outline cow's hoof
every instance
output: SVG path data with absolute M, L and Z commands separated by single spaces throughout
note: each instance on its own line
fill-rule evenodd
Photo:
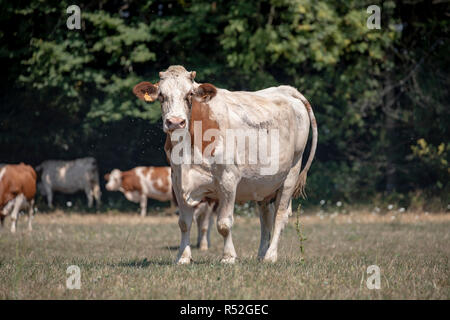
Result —
M 223 259 L 222 257 L 221 263 L 226 264 L 234 264 L 236 259 L 236 257 L 224 257 Z
M 266 255 L 263 260 L 264 262 L 275 263 L 277 260 L 277 254 L 266 254 Z
M 208 249 L 208 244 L 200 244 L 199 249 L 201 251 L 207 251 Z
M 190 257 L 181 257 L 181 259 L 180 257 L 176 263 L 179 265 L 188 264 L 190 264 L 192 260 Z

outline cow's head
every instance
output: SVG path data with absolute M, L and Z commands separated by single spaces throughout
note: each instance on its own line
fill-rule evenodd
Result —
M 171 66 L 164 72 L 159 72 L 160 80 L 156 85 L 149 82 L 142 82 L 136 85 L 133 90 L 134 94 L 140 99 L 147 102 L 152 102 L 157 99 L 161 102 L 162 112 L 163 128 L 164 132 L 169 133 L 177 129 L 188 128 L 191 110 L 194 96 L 210 94 L 210 92 L 194 81 L 196 75 L 196 71 L 188 72 L 183 66 Z
M 121 186 L 121 171 L 117 169 L 115 169 L 110 173 L 105 175 L 104 177 L 107 182 L 105 188 L 109 191 L 118 191 Z

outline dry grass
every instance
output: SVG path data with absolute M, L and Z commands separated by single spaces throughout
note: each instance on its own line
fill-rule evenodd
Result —
M 279 250 L 279 261 L 275 264 L 257 263 L 256 256 L 259 240 L 259 220 L 255 218 L 236 218 L 233 236 L 239 260 L 235 266 L 219 264 L 223 242 L 216 231 L 212 231 L 212 246 L 207 253 L 193 249 L 194 264 L 187 266 L 177 266 L 173 264 L 176 256 L 179 234 L 176 217 L 148 217 L 143 219 L 136 215 L 116 214 L 69 214 L 57 213 L 36 215 L 33 233 L 26 232 L 25 218 L 19 222 L 19 232 L 14 236 L 4 229 L 0 234 L 0 299 L 257 299 L 450 299 L 450 279 L 449 261 L 450 251 L 450 215 L 442 214 L 425 215 L 421 214 L 373 215 L 361 212 L 333 217 L 305 216 L 301 218 L 302 233 L 307 239 L 303 244 L 305 251 L 302 256 L 293 216 L 283 235 Z M 81 290 L 68 290 L 65 285 L 67 277 L 66 270 L 69 265 L 78 265 L 81 269 Z M 381 290 L 370 290 L 366 288 L 367 266 L 377 264 L 381 270 Z M 192 241 L 197 234 L 193 229 Z

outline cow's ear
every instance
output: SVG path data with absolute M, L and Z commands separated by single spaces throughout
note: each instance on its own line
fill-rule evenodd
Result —
M 217 89 L 214 85 L 207 83 L 203 83 L 205 84 L 201 84 L 196 90 L 195 94 L 196 98 L 201 100 L 202 101 L 206 102 L 212 99 L 217 93 Z
M 148 102 L 153 102 L 157 99 L 159 92 L 158 82 L 155 85 L 149 82 L 142 82 L 138 84 L 133 88 L 133 93 L 141 100 Z
M 104 179 L 107 181 L 109 181 L 110 175 L 109 173 L 104 175 Z

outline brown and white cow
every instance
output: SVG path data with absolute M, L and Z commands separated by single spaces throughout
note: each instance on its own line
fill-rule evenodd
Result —
M 171 202 L 171 208 L 174 210 L 175 206 L 172 200 L 172 192 L 171 171 L 170 167 L 164 167 L 148 166 L 150 167 L 139 166 L 127 171 L 122 171 L 115 169 L 108 173 L 104 177 L 107 182 L 105 187 L 109 191 L 121 191 L 129 201 L 140 203 L 140 210 L 141 216 L 146 216 L 147 208 L 147 199 L 151 198 L 162 202 L 169 201 Z
M 146 216 L 147 210 L 147 199 L 149 198 L 164 202 L 165 201 L 171 201 L 171 211 L 175 211 L 176 205 L 176 199 L 173 198 L 171 174 L 171 167 L 139 166 L 127 171 L 122 171 L 115 169 L 108 173 L 104 177 L 107 182 L 105 187 L 109 191 L 121 191 L 129 201 L 140 203 L 140 212 L 141 216 Z M 212 213 L 214 204 L 205 201 L 198 204 L 195 209 L 194 219 L 196 220 L 198 227 L 198 247 L 202 250 L 207 250 L 210 243 L 210 238 L 209 227 L 212 221 L 213 217 Z
M 191 262 L 191 252 L 189 240 L 194 208 L 199 203 L 205 198 L 218 201 L 217 229 L 224 239 L 223 263 L 235 263 L 236 255 L 232 239 L 233 210 L 235 202 L 257 201 L 260 210 L 261 238 L 258 256 L 262 259 L 273 262 L 277 260 L 277 249 L 280 235 L 292 212 L 292 198 L 304 194 L 307 172 L 313 160 L 317 143 L 317 124 L 310 104 L 295 88 L 288 86 L 275 87 L 253 92 L 238 91 L 234 92 L 217 88 L 211 84 L 199 84 L 194 81 L 196 72 L 187 72 L 182 66 L 171 66 L 166 72 L 160 72 L 160 79 L 159 83 L 142 82 L 134 87 L 133 92 L 140 99 L 150 103 L 159 98 L 162 109 L 163 130 L 168 134 L 165 149 L 171 156 L 173 186 L 180 209 L 179 225 L 181 232 L 181 241 L 177 262 L 182 264 Z M 270 156 L 261 158 L 271 161 L 252 162 L 244 159 L 253 155 L 255 144 L 245 142 L 247 132 L 252 132 L 258 130 L 258 150 L 265 149 Z M 311 151 L 305 166 L 301 172 L 302 158 L 307 142 L 310 124 L 312 128 L 312 144 Z M 244 137 L 244 147 L 234 149 L 243 133 Z M 269 202 L 274 202 L 274 213 L 269 208 Z M 263 138 L 266 133 L 270 134 L 270 138 Z M 194 160 L 200 156 L 200 162 Z
M 11 214 L 11 231 L 12 233 L 16 232 L 16 226 L 20 210 L 28 210 L 28 229 L 32 231 L 32 220 L 34 212 L 34 199 L 36 192 L 36 173 L 31 166 L 21 163 L 17 165 L 5 165 L 0 170 L 0 215 L 1 227 L 3 227 L 5 217 L 9 214 Z
M 53 192 L 59 192 L 68 194 L 72 194 L 79 191 L 84 191 L 86 195 L 88 203 L 88 207 L 91 208 L 95 197 L 97 209 L 101 203 L 101 192 L 99 182 L 98 166 L 95 158 L 88 157 L 69 161 L 57 160 L 48 160 L 36 167 L 36 171 L 40 174 L 40 181 L 38 184 L 38 188 L 41 194 L 47 197 L 47 202 L 49 207 L 53 207 Z

